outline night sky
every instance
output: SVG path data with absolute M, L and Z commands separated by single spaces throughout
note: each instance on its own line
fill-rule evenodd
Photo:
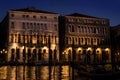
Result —
M 88 15 L 97 17 L 110 19 L 110 25 L 113 26 L 120 24 L 120 0 L 0 0 L 0 21 L 2 21 L 2 20 L 5 16 L 7 11 L 11 9 L 16 9 L 25 8 L 29 6 L 33 6 L 37 8 L 36 9 L 47 11 L 58 13 L 62 15 L 65 15 L 73 13 L 79 13 Z

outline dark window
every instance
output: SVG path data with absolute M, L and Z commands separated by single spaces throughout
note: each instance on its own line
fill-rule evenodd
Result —
M 36 17 L 37 16 L 33 16 L 34 20 Z
M 11 22 L 11 28 L 12 28 L 16 27 L 14 26 L 14 22 Z
M 18 33 L 18 43 L 21 43 L 20 33 L 19 35 Z
M 76 31 L 74 30 L 74 26 L 72 26 L 72 32 Z
M 22 28 L 25 29 L 25 23 L 23 21 L 22 26 Z
M 19 59 L 20 59 L 20 50 L 18 49 L 16 49 L 16 58 Z
M 56 23 L 54 26 L 54 30 L 57 31 L 58 29 Z
M 11 51 L 13 55 L 15 51 L 15 50 L 13 48 Z
M 14 17 L 14 14 L 11 14 L 11 17 Z
M 25 15 L 22 15 L 23 18 L 25 18 Z

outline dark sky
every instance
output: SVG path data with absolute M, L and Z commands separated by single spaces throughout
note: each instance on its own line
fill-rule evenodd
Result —
M 2 21 L 2 20 L 5 16 L 7 11 L 11 9 L 16 9 L 25 8 L 29 6 L 33 6 L 37 8 L 37 9 L 53 12 L 58 13 L 62 15 L 64 15 L 72 13 L 80 13 L 88 15 L 97 17 L 110 19 L 110 25 L 113 26 L 120 24 L 120 0 L 0 0 L 0 21 Z

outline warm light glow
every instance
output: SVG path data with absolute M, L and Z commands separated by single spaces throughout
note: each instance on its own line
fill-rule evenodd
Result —
M 33 39 L 33 44 L 36 44 L 37 43 L 36 39 Z
M 17 47 L 17 43 L 13 43 L 13 46 L 11 47 L 16 48 Z
M 7 53 L 7 51 L 4 52 Z
M 109 51 L 109 48 L 106 48 L 105 51 Z
M 70 46 L 67 50 L 70 51 L 68 50 L 72 50 L 72 48 Z
M 87 50 L 88 51 L 92 50 L 91 49 L 90 46 Z
M 119 51 L 118 54 L 119 55 L 120 55 Z
M 80 54 L 82 54 L 82 48 L 78 48 L 77 50 L 78 54 L 80 50 Z
M 54 50 L 56 46 L 55 44 L 51 44 L 51 49 Z
M 22 49 L 24 49 L 24 46 L 22 46 Z
M 96 51 L 97 54 L 101 54 L 101 48 L 97 48 Z
M 48 47 L 46 46 L 45 46 L 41 49 L 43 50 L 41 51 L 46 50 L 46 53 L 50 52 L 48 51 Z
M 34 47 L 31 49 L 35 49 L 35 45 Z
M 2 50 L 5 51 L 5 49 Z
M 81 48 L 76 49 L 79 51 L 83 49 Z
M 43 49 L 49 49 L 47 48 L 49 47 L 45 46 L 41 49 L 45 50 Z

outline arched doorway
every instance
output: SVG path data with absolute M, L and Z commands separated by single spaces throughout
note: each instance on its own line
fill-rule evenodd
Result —
M 77 62 L 83 62 L 84 58 L 83 60 L 83 52 L 82 48 L 78 48 L 77 51 L 76 58 Z
M 102 52 L 102 62 L 111 62 L 111 52 L 109 48 L 105 48 L 107 49 L 103 49 Z
M 47 47 L 43 47 L 42 50 L 42 60 L 46 62 L 50 61 L 49 60 L 48 48 Z
M 93 52 L 92 54 L 92 48 L 87 48 L 86 55 L 86 62 L 89 64 L 93 62 L 93 54 L 92 56 Z
M 101 48 L 97 48 L 96 51 L 96 62 L 99 63 L 101 62 L 102 56 L 102 54 L 101 56 L 102 52 Z

